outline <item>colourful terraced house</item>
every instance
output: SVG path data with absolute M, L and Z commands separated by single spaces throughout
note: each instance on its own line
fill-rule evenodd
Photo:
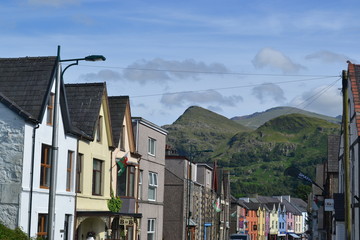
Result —
M 261 240 L 265 240 L 265 230 L 266 216 L 266 212 L 267 210 L 265 205 L 260 203 L 257 212 L 258 220 L 257 229 L 258 233 L 258 237 L 257 239 Z
M 268 203 L 266 204 L 269 210 L 269 222 L 270 224 L 269 229 L 269 240 L 276 240 L 279 229 L 279 208 L 280 204 L 278 203 Z
M 111 226 L 112 213 L 108 209 L 107 202 L 110 198 L 110 178 L 111 160 L 113 145 L 113 141 L 106 87 L 105 83 L 93 83 L 91 84 L 66 84 L 66 89 L 67 99 L 69 106 L 70 117 L 73 125 L 83 133 L 83 137 L 78 142 L 78 151 L 76 171 L 76 189 L 77 193 L 76 202 L 76 232 L 75 239 L 84 239 L 91 235 L 95 235 L 96 239 L 105 239 Z
M 278 239 L 283 240 L 287 239 L 286 238 L 286 229 L 287 219 L 286 209 L 285 205 L 281 204 L 280 203 L 279 209 L 279 213 L 278 230 Z
M 246 228 L 245 233 L 249 235 L 251 238 L 252 239 L 258 239 L 258 219 L 257 212 L 259 208 L 259 204 L 257 203 L 248 202 L 244 202 L 245 207 L 247 208 L 246 217 Z

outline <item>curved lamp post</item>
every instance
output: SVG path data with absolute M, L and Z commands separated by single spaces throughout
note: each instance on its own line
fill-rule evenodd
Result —
M 55 94 L 54 105 L 53 128 L 52 142 L 51 161 L 50 183 L 49 192 L 48 216 L 47 240 L 54 240 L 55 220 L 55 211 L 56 189 L 56 180 L 58 157 L 58 117 L 60 106 L 59 102 L 60 96 L 60 83 L 62 79 L 64 72 L 70 67 L 78 64 L 79 61 L 104 61 L 107 59 L 101 55 L 92 55 L 82 58 L 70 59 L 60 60 L 60 46 L 58 46 L 57 57 L 57 74 L 55 82 Z M 76 62 L 69 65 L 61 72 L 61 62 L 69 62 L 74 61 Z
M 192 165 L 194 157 L 195 157 L 201 154 L 202 153 L 208 152 L 212 152 L 214 151 L 210 149 L 202 150 L 196 150 L 192 149 L 195 147 L 192 145 L 190 146 L 189 161 L 189 167 L 187 180 L 188 184 L 187 189 L 188 197 L 187 201 L 188 199 L 187 209 L 188 207 L 187 218 L 187 240 L 190 240 L 190 227 L 189 229 L 190 222 L 190 218 L 192 214 L 190 207 L 191 191 L 190 186 L 192 179 L 190 179 L 190 177 L 192 178 Z

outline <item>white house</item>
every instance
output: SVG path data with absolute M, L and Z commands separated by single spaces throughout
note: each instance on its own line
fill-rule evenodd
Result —
M 28 57 L 24 58 L 0 58 L 0 173 L 0 183 L 1 187 L 0 200 L 0 221 L 12 228 L 19 227 L 31 237 L 47 235 L 48 207 L 51 168 L 55 166 L 51 161 L 54 102 L 55 82 L 58 57 Z M 56 186 L 55 201 L 54 239 L 72 239 L 74 222 L 75 200 L 75 171 L 77 151 L 77 130 L 70 125 L 64 93 L 64 88 L 61 83 L 60 105 L 61 110 L 59 114 L 58 129 L 58 156 L 56 176 L 57 180 Z

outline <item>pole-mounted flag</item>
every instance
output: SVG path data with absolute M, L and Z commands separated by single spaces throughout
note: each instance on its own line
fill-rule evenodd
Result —
M 128 159 L 127 156 L 127 152 L 123 157 L 119 159 L 117 157 L 116 162 L 119 167 L 118 176 L 120 176 L 126 169 Z
M 214 202 L 213 206 L 216 212 L 221 212 L 220 200 L 219 196 Z

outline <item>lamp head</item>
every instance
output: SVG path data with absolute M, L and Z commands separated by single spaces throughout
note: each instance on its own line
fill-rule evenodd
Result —
M 102 55 L 90 55 L 86 57 L 83 59 L 86 61 L 104 61 L 107 59 Z

